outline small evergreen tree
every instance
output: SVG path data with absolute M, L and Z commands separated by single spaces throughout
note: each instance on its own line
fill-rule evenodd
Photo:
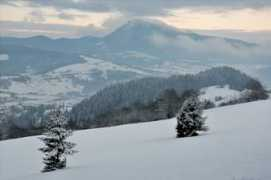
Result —
M 203 110 L 201 106 L 201 104 L 197 96 L 192 96 L 185 100 L 180 110 L 177 115 L 177 128 L 176 126 L 177 133 L 177 137 L 185 137 L 198 135 L 197 131 L 207 131 L 207 126 L 205 126 L 205 120 L 206 118 L 202 116 L 203 112 Z
M 57 107 L 50 112 L 48 121 L 46 124 L 46 132 L 44 133 L 45 137 L 41 137 L 40 139 L 42 140 L 45 145 L 46 146 L 38 149 L 45 154 L 44 159 L 43 157 L 43 162 L 45 166 L 42 172 L 47 172 L 52 171 L 57 169 L 61 169 L 66 167 L 66 155 L 71 155 L 77 152 L 78 151 L 73 150 L 75 143 L 69 142 L 65 139 L 72 135 L 72 131 L 65 128 L 66 127 L 67 121 L 64 111 L 64 109 L 60 107 Z

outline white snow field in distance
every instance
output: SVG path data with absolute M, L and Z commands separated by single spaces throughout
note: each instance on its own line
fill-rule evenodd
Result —
M 9 60 L 9 56 L 6 54 L 0 54 L 0 61 L 8 61 Z
M 76 148 L 80 152 L 68 158 L 68 165 L 67 169 L 46 173 L 39 172 L 43 168 L 42 159 L 42 155 L 37 149 L 42 146 L 36 136 L 12 140 L 8 140 L 0 142 L 0 180 L 70 180 L 81 179 L 104 180 L 110 179 L 115 180 L 196 180 L 271 180 L 271 145 L 270 141 L 271 137 L 271 99 L 267 100 L 212 109 L 204 112 L 207 117 L 208 115 L 207 124 L 210 128 L 209 132 L 204 133 L 197 137 L 181 138 L 175 138 L 175 131 L 176 119 L 172 119 L 160 121 L 119 126 L 115 127 L 78 131 L 69 139 L 77 144 Z

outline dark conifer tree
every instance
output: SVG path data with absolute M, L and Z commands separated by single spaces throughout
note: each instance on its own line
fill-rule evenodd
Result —
M 43 157 L 43 162 L 45 166 L 42 172 L 46 172 L 64 168 L 66 167 L 66 157 L 67 155 L 71 155 L 77 152 L 78 151 L 73 150 L 75 143 L 69 142 L 65 139 L 72 135 L 72 131 L 66 129 L 67 120 L 65 116 L 65 114 L 63 108 L 59 107 L 57 108 L 56 108 L 50 112 L 48 121 L 46 125 L 46 132 L 44 133 L 45 137 L 41 137 L 40 139 L 42 140 L 45 145 L 46 146 L 38 149 L 45 154 L 44 159 Z
M 201 106 L 201 104 L 197 96 L 192 96 L 187 99 L 183 104 L 180 110 L 177 115 L 177 128 L 176 126 L 177 133 L 177 137 L 185 137 L 198 135 L 197 131 L 207 131 L 207 126 L 205 126 L 205 120 L 206 118 L 202 116 L 203 112 L 203 110 Z

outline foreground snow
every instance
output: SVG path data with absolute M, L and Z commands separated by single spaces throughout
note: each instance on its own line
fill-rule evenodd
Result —
M 182 179 L 187 180 L 271 180 L 271 174 L 270 168 L 271 162 L 271 133 L 270 129 L 271 125 L 271 100 L 267 100 L 213 109 L 205 112 L 208 117 L 207 122 L 210 128 L 209 132 L 197 137 L 175 139 L 175 119 L 154 122 L 119 126 L 120 127 L 107 128 L 79 131 L 70 139 L 78 144 L 77 148 L 80 152 L 69 159 L 67 169 L 48 173 L 40 173 L 42 166 L 41 159 L 42 155 L 36 149 L 42 145 L 36 137 L 23 138 L 19 139 L 0 142 L 0 179 L 29 180 L 67 180 L 82 179 L 105 180 L 109 179 L 122 180 L 140 180 L 144 179 L 151 180 L 178 180 Z

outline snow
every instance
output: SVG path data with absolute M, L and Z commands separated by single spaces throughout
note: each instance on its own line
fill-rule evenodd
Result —
M 9 98 L 10 96 L 10 94 L 5 92 L 1 92 L 0 90 L 0 98 Z
M 200 97 L 199 97 L 201 101 L 208 100 L 209 100 L 215 103 L 215 105 L 218 105 L 223 102 L 227 102 L 231 100 L 239 98 L 245 91 L 245 90 L 241 92 L 237 90 L 234 90 L 229 87 L 229 85 L 224 85 L 226 86 L 211 86 L 204 88 L 203 87 L 200 91 Z M 218 100 L 215 98 L 219 97 L 222 98 Z
M 31 77 L 31 82 L 27 83 L 21 82 L 16 82 L 12 81 L 12 83 L 10 87 L 9 86 L 9 91 L 15 93 L 19 90 L 20 94 L 27 94 L 29 93 L 43 95 L 49 95 L 63 93 L 74 91 L 81 91 L 81 87 L 79 86 L 74 86 L 71 81 L 72 80 L 64 79 L 56 79 L 46 78 L 38 76 L 35 76 Z
M 83 80 L 86 84 L 96 79 L 93 75 L 96 71 L 101 72 L 101 76 L 104 80 L 108 80 L 109 77 L 108 72 L 114 71 L 119 72 L 130 72 L 134 73 L 139 77 L 151 76 L 151 74 L 136 68 L 131 68 L 124 65 L 119 65 L 109 62 L 98 59 L 82 56 L 80 57 L 86 61 L 81 63 L 64 66 L 51 71 L 44 74 L 32 74 L 30 70 L 29 72 L 23 75 L 28 79 L 25 81 L 18 81 L 13 80 L 21 76 L 6 76 L 0 77 L 0 79 L 9 81 L 10 83 L 9 87 L 0 87 L 1 92 L 10 93 L 15 95 L 12 97 L 6 97 L 9 101 L 5 101 L 5 105 L 15 105 L 20 102 L 27 105 L 52 104 L 62 102 L 72 105 L 79 102 L 84 98 L 94 93 L 93 91 L 88 94 L 84 94 L 85 83 L 75 82 Z M 3 98 L 4 95 L 1 93 L 0 98 Z M 101 81 L 105 87 L 106 83 Z M 71 94 L 76 94 L 72 96 Z
M 178 61 L 174 61 L 171 59 L 165 60 L 162 62 L 152 63 L 144 65 L 122 65 L 101 59 L 84 56 L 80 56 L 85 62 L 63 66 L 43 74 L 35 74 L 31 67 L 28 68 L 27 72 L 16 76 L 1 76 L 0 80 L 7 81 L 7 86 L 0 87 L 0 91 L 6 93 L 13 95 L 11 96 L 0 95 L 0 101 L 4 102 L 5 106 L 16 105 L 21 104 L 35 106 L 35 105 L 46 104 L 64 103 L 69 105 L 73 105 L 90 96 L 96 92 L 97 88 L 101 88 L 114 83 L 131 79 L 154 76 L 155 77 L 166 77 L 177 74 L 196 73 L 208 68 L 210 66 L 198 64 L 199 63 L 192 60 L 185 59 Z M 120 56 L 137 58 L 144 61 L 152 60 L 156 57 L 134 51 L 127 51 L 118 55 Z M 112 77 L 112 73 L 119 74 L 122 78 Z M 91 90 L 88 89 L 92 83 L 94 84 Z M 18 79 L 23 79 L 22 81 L 18 81 Z
M 126 80 L 152 76 L 161 77 L 167 77 L 172 75 L 190 73 L 195 73 L 207 68 L 205 66 L 183 62 L 177 62 L 169 60 L 162 63 L 151 64 L 143 67 L 142 66 L 122 65 L 96 58 L 93 58 L 85 56 L 80 56 L 85 62 L 63 66 L 43 74 L 35 74 L 33 70 L 29 67 L 26 73 L 16 76 L 1 76 L 0 79 L 8 82 L 8 87 L 0 87 L 0 91 L 6 94 L 13 94 L 13 96 L 8 96 L 0 94 L 0 100 L 4 101 L 5 106 L 18 105 L 18 104 L 31 105 L 33 106 L 43 104 L 47 104 L 64 103 L 70 105 L 75 104 L 95 93 L 95 85 L 92 91 L 86 90 L 88 85 L 92 83 L 97 84 L 101 84 L 101 87 L 121 81 L 117 79 L 112 78 L 110 73 L 114 72 L 118 73 L 122 76 L 124 81 Z M 156 58 L 146 54 L 133 51 L 128 51 L 118 55 L 125 56 L 130 56 L 136 58 L 148 59 L 148 60 Z M 125 72 L 134 76 L 126 78 Z M 23 77 L 25 77 L 25 81 L 17 81 Z
M 49 76 L 35 75 L 36 76 L 31 76 L 29 81 L 26 82 L 12 81 L 11 80 L 11 84 L 8 90 L 3 91 L 3 92 L 16 94 L 16 98 L 17 97 L 25 99 L 23 100 L 25 104 L 37 105 L 42 104 L 49 104 L 55 102 L 60 99 L 65 97 L 67 93 L 76 92 L 80 93 L 82 91 L 83 87 L 79 85 L 74 84 L 71 79 L 65 78 L 56 78 L 58 77 L 53 78 Z M 15 104 L 19 102 L 19 101 L 15 99 Z M 73 98 L 75 97 L 70 97 Z
M 91 80 L 91 74 L 93 71 L 97 71 L 97 70 L 102 72 L 102 76 L 104 79 L 108 79 L 107 72 L 108 71 L 112 70 L 113 71 L 120 71 L 133 72 L 144 75 L 150 75 L 145 72 L 140 70 L 118 65 L 99 59 L 92 58 L 84 56 L 80 56 L 87 62 L 83 63 L 75 64 L 62 67 L 57 69 L 51 73 L 49 74 L 53 75 L 55 74 L 60 75 L 58 74 L 65 75 L 70 74 L 77 75 L 75 76 L 79 79 L 86 80 Z
M 148 61 L 150 62 L 154 60 L 157 60 L 158 58 L 154 56 L 140 52 L 134 51 L 128 51 L 120 53 L 115 53 L 119 56 L 126 58 L 135 58 L 139 59 L 143 61 Z
M 9 58 L 8 54 L 0 54 L 0 61 L 8 61 L 9 59 Z
M 270 168 L 271 160 L 271 145 L 270 141 L 271 135 L 270 126 L 271 128 L 270 114 L 271 100 L 261 101 L 212 109 L 204 112 L 208 117 L 206 123 L 210 127 L 210 131 L 197 137 L 183 138 L 176 139 L 175 127 L 176 123 L 175 119 L 113 127 L 79 131 L 75 132 L 70 141 L 77 143 L 76 149 L 80 152 L 68 159 L 68 168 L 64 170 L 60 170 L 48 173 L 39 173 L 43 166 L 41 162 L 42 154 L 36 150 L 43 145 L 36 137 L 31 137 L 4 141 L 0 142 L 0 180 L 19 180 L 23 179 L 32 180 L 63 180 L 86 179 L 105 180 L 109 179 L 124 180 L 154 179 L 159 180 L 180 180 L 180 179 L 191 180 L 271 180 L 271 174 Z
M 164 61 L 160 63 L 156 63 L 153 65 L 141 67 L 141 69 L 148 71 L 151 71 L 155 76 L 168 77 L 173 75 L 186 74 L 195 74 L 207 69 L 211 67 L 207 65 L 203 65 L 195 63 L 191 60 L 193 62 L 188 63 L 189 60 L 184 59 L 179 61 L 175 61 L 168 59 L 170 60 L 164 60 Z

